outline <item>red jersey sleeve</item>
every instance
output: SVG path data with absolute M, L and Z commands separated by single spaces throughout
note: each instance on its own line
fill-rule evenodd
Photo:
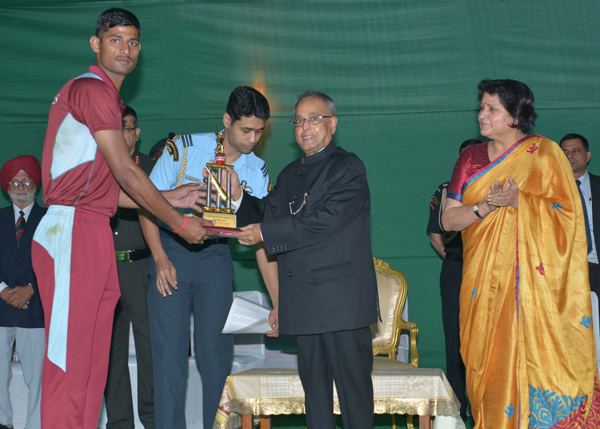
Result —
M 462 190 L 468 178 L 468 173 L 472 151 L 470 146 L 461 153 L 455 165 L 448 190 L 447 197 L 462 202 Z
M 76 120 L 86 125 L 92 136 L 98 131 L 103 130 L 122 130 L 121 116 L 121 107 L 111 87 L 101 80 L 94 78 L 80 78 L 73 83 L 70 89 L 68 98 L 69 106 L 69 111 Z

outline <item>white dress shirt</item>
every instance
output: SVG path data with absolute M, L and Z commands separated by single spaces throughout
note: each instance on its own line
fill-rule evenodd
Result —
M 586 169 L 585 174 L 578 179 L 581 182 L 580 189 L 583 195 L 586 206 L 588 219 L 589 223 L 590 233 L 590 238 L 592 245 L 592 249 L 588 256 L 588 262 L 598 264 L 598 256 L 594 236 L 593 214 L 592 203 L 592 198 L 590 180 L 589 174 Z

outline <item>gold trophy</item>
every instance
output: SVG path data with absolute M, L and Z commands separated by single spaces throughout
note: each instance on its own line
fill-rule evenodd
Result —
M 236 216 L 231 204 L 231 173 L 226 169 L 234 166 L 225 164 L 225 157 L 223 149 L 223 132 L 219 132 L 216 126 L 217 145 L 215 152 L 215 163 L 208 163 L 205 168 L 207 173 L 207 205 L 203 207 L 202 215 L 203 219 L 215 222 L 214 226 L 206 228 L 221 232 L 221 236 L 231 236 L 233 232 L 241 232 L 237 227 Z M 213 193 L 216 195 L 213 200 Z

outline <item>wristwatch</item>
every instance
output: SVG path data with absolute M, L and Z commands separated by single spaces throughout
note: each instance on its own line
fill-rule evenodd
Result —
M 473 206 L 473 210 L 475 214 L 479 219 L 483 219 L 484 215 L 483 217 L 479 212 L 479 207 L 478 203 Z

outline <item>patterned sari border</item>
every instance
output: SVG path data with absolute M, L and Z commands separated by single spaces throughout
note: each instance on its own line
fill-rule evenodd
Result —
M 448 192 L 447 196 L 454 199 L 458 201 L 462 201 L 462 195 L 458 195 L 453 193 Z
M 516 256 L 516 289 L 515 293 L 516 301 L 517 325 L 517 338 L 519 337 L 520 322 L 519 299 L 520 275 L 519 252 L 518 225 L 517 228 Z M 519 406 L 518 423 L 519 427 L 521 427 L 522 404 L 521 401 L 521 392 L 518 388 L 518 408 Z M 517 344 L 518 368 L 521 364 L 520 344 L 517 339 Z

